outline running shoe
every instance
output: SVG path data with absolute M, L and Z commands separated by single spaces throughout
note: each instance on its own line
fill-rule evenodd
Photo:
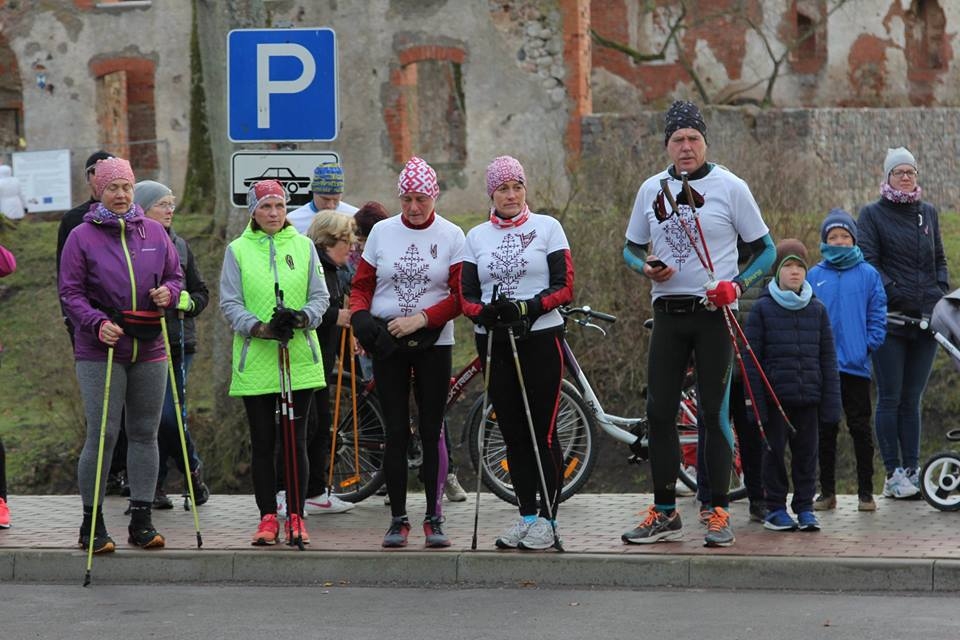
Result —
M 710 520 L 714 515 L 713 509 L 707 504 L 701 505 L 698 514 L 698 520 L 700 524 L 704 526 L 708 526 Z
M 386 548 L 394 548 L 405 547 L 407 544 L 407 540 L 411 527 L 408 519 L 403 516 L 392 518 L 391 524 L 383 539 L 382 546 Z
M 288 519 L 286 531 L 288 538 L 288 542 L 295 543 L 298 537 L 299 537 L 303 544 L 310 544 L 310 537 L 302 518 L 297 514 L 291 514 Z
M 718 507 L 713 508 L 714 515 L 710 520 L 707 527 L 707 532 L 705 536 L 705 546 L 712 547 L 725 547 L 730 546 L 735 542 L 735 537 L 729 522 L 729 513 L 724 508 Z
M 330 493 L 328 489 L 318 495 L 307 499 L 305 503 L 305 511 L 307 515 L 329 514 L 333 514 L 346 512 L 354 508 L 355 504 L 341 500 L 337 496 Z
M 202 471 L 202 467 L 198 467 L 197 469 L 191 472 L 195 500 L 197 506 L 201 506 L 209 500 L 210 494 L 210 490 L 203 480 Z M 184 482 L 184 489 L 185 497 L 189 497 L 189 490 Z
M 423 529 L 425 537 L 425 547 L 430 548 L 440 548 L 449 547 L 451 544 L 449 537 L 442 531 L 443 518 L 439 516 L 427 516 L 423 522 Z
M 149 521 L 134 526 L 132 523 L 128 528 L 128 543 L 146 549 L 157 549 L 165 547 L 165 539 L 154 527 Z
M 276 514 L 267 514 L 262 517 L 256 532 L 252 537 L 251 545 L 258 546 L 275 545 L 279 534 L 279 524 Z
M 667 542 L 681 540 L 683 536 L 681 519 L 678 511 L 674 510 L 668 514 L 657 510 L 655 506 L 648 507 L 646 518 L 633 529 L 622 534 L 621 538 L 623 542 L 635 544 L 649 544 L 661 541 Z
M 516 549 L 521 540 L 525 537 L 527 533 L 534 521 L 529 522 L 521 516 L 519 520 L 512 525 L 502 534 L 495 540 L 495 545 L 501 549 Z
M 98 513 L 97 524 L 94 532 L 93 549 L 93 554 L 101 554 L 114 552 L 116 547 L 115 543 L 106 530 L 101 511 L 101 513 Z M 85 551 L 89 548 L 90 540 L 89 536 L 90 532 L 90 524 L 89 515 L 85 515 L 79 534 L 78 545 Z
M 450 502 L 463 502 L 468 499 L 468 495 L 459 482 L 457 476 L 453 473 L 447 473 L 444 489 L 444 494 Z
M 763 523 L 768 514 L 768 509 L 762 501 L 754 501 L 749 503 L 749 520 L 752 522 Z
M 538 517 L 536 521 L 530 526 L 526 534 L 518 543 L 518 548 L 524 550 L 544 550 L 553 547 L 559 539 L 559 535 L 556 529 L 556 525 L 542 517 Z
M 897 468 L 884 482 L 883 496 L 898 499 L 909 499 L 919 494 L 919 489 L 906 475 L 905 471 L 901 468 Z
M 858 496 L 858 511 L 872 512 L 877 510 L 877 505 L 873 496 L 865 494 Z
M 10 511 L 8 506 L 6 502 L 3 498 L 0 498 L 0 529 L 5 529 L 10 528 Z
M 798 527 L 798 523 L 789 515 L 785 509 L 777 509 L 768 514 L 764 521 L 764 528 L 774 531 L 795 531 Z
M 173 508 L 173 502 L 167 495 L 162 487 L 158 486 L 155 492 L 155 496 L 153 502 L 153 509 L 162 510 L 168 510 Z
M 803 511 L 798 514 L 799 529 L 800 531 L 813 532 L 820 531 L 821 527 L 820 522 L 813 511 Z

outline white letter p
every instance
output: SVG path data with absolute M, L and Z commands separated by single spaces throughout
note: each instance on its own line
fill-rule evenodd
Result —
M 270 128 L 270 94 L 288 94 L 297 93 L 308 87 L 316 76 L 316 63 L 309 50 L 299 44 L 287 43 L 257 44 L 257 125 L 259 129 Z M 270 58 L 274 56 L 278 57 L 284 56 L 297 58 L 301 63 L 303 68 L 300 76 L 292 80 L 284 80 L 270 81 Z

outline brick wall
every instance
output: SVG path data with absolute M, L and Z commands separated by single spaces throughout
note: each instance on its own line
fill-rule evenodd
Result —
M 765 109 L 707 108 L 704 113 L 708 128 L 708 159 L 723 164 L 752 184 L 755 191 L 787 191 L 777 205 L 785 213 L 796 211 L 825 211 L 832 206 L 842 206 L 855 213 L 862 205 L 878 198 L 883 162 L 888 147 L 905 146 L 917 157 L 924 198 L 943 211 L 960 210 L 960 108 L 850 109 Z M 668 163 L 663 144 L 663 112 L 645 112 L 631 116 L 599 115 L 582 118 L 584 167 L 609 166 L 603 160 L 614 154 L 637 168 L 634 191 L 646 176 L 639 171 L 652 166 L 664 167 Z M 759 180 L 782 180 L 781 184 L 756 185 Z

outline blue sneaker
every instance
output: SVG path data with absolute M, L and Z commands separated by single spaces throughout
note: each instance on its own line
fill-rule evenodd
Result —
M 798 528 L 798 524 L 793 518 L 792 519 L 784 508 L 769 512 L 764 521 L 764 528 L 775 531 L 793 531 Z
M 821 527 L 820 523 L 813 511 L 805 511 L 798 514 L 799 528 L 800 531 L 809 531 L 813 532 L 820 531 Z

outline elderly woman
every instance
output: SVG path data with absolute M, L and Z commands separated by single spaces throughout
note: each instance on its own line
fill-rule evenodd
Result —
M 78 479 L 83 505 L 80 545 L 88 546 L 92 515 L 105 381 L 110 373 L 109 403 L 103 452 L 105 461 L 111 458 L 124 411 L 128 445 L 127 464 L 130 486 L 131 517 L 128 542 L 144 548 L 163 548 L 165 541 L 152 525 L 151 510 L 158 473 L 157 433 L 162 408 L 167 371 L 166 355 L 159 321 L 160 313 L 179 299 L 182 277 L 177 252 L 162 224 L 145 217 L 141 208 L 134 203 L 134 174 L 127 159 L 112 158 L 97 163 L 94 190 L 99 201 L 92 204 L 82 223 L 70 233 L 63 250 L 59 275 L 59 291 L 62 305 L 75 330 L 74 349 L 78 382 L 85 412 L 87 435 L 78 465 Z M 115 545 L 106 530 L 101 509 L 96 515 L 93 549 L 95 553 L 114 551 Z M 99 500 L 103 495 L 107 466 L 102 467 Z M 112 367 L 108 370 L 108 351 L 113 351 Z
M 316 246 L 330 298 L 330 303 L 323 315 L 317 331 L 326 376 L 336 375 L 334 368 L 341 331 L 350 325 L 350 311 L 344 308 L 346 293 L 341 284 L 340 275 L 345 270 L 351 248 L 356 241 L 353 218 L 333 210 L 319 211 L 313 219 L 306 233 Z M 327 485 L 327 466 L 335 461 L 327 461 L 330 453 L 331 423 L 329 386 L 315 391 L 307 437 L 307 454 L 310 466 L 305 507 L 307 514 L 340 513 L 351 509 L 355 506 L 334 496 Z
M 234 332 L 230 395 L 242 397 L 248 418 L 252 450 L 252 472 L 256 502 L 260 512 L 260 523 L 252 538 L 252 545 L 274 545 L 279 535 L 275 489 L 277 484 L 274 457 L 278 440 L 275 422 L 280 390 L 279 343 L 285 343 L 289 351 L 290 376 L 294 409 L 294 444 L 297 476 L 287 485 L 288 540 L 298 539 L 308 544 L 309 536 L 302 519 L 307 486 L 306 421 L 314 391 L 325 385 L 323 368 L 314 330 L 327 308 L 329 298 L 313 243 L 286 221 L 286 197 L 283 187 L 274 179 L 254 183 L 246 196 L 251 220 L 241 235 L 230 243 L 226 251 L 220 282 L 220 307 Z M 282 292 L 282 308 L 275 290 Z
M 442 529 L 441 501 L 447 470 L 447 452 L 442 434 L 444 409 L 451 373 L 451 354 L 454 341 L 452 320 L 460 313 L 459 292 L 464 235 L 459 227 L 439 216 L 435 209 L 439 188 L 435 171 L 423 159 L 412 157 L 399 175 L 398 185 L 401 213 L 372 226 L 353 282 L 350 303 L 355 334 L 372 358 L 374 374 L 386 421 L 384 468 L 393 519 L 383 541 L 383 547 L 405 547 L 411 526 L 406 513 L 407 475 L 407 450 L 410 436 L 409 399 L 413 381 L 424 458 L 421 470 L 427 501 L 423 526 L 426 547 L 447 547 L 451 543 Z
M 508 155 L 495 158 L 487 168 L 486 185 L 491 204 L 489 220 L 469 230 L 462 272 L 463 312 L 477 323 L 475 337 L 481 361 L 487 361 L 488 331 L 493 331 L 489 393 L 507 449 L 507 458 L 518 501 L 520 519 L 494 541 L 498 548 L 541 550 L 554 546 L 562 469 L 562 455 L 556 433 L 556 412 L 563 370 L 561 344 L 564 323 L 557 308 L 573 298 L 573 270 L 569 245 L 561 225 L 555 218 L 531 212 L 526 201 L 526 177 L 521 163 Z M 511 327 L 518 339 L 516 343 L 536 438 L 535 445 L 530 436 L 522 393 L 506 328 Z M 540 482 L 536 457 L 542 462 L 546 491 Z M 497 301 L 493 299 L 495 288 L 499 292 Z
M 154 181 L 146 180 L 135 184 L 134 202 L 142 208 L 146 216 L 161 223 L 166 230 L 177 252 L 184 277 L 178 303 L 165 311 L 175 380 L 168 380 L 158 435 L 159 469 L 154 505 L 154 509 L 169 509 L 174 506 L 164 490 L 168 459 L 172 458 L 180 473 L 186 475 L 179 434 L 179 427 L 170 383 L 176 384 L 179 403 L 184 416 L 186 416 L 186 380 L 197 345 L 196 317 L 207 307 L 209 292 L 193 254 L 185 239 L 178 235 L 172 227 L 175 208 L 175 196 L 167 186 Z M 203 482 L 201 474 L 201 461 L 184 418 L 184 434 L 197 505 L 203 505 L 209 498 L 209 490 Z
M 884 176 L 879 200 L 861 209 L 858 220 L 859 244 L 865 259 L 879 271 L 886 292 L 888 312 L 915 317 L 929 316 L 938 300 L 949 290 L 947 266 L 941 238 L 937 208 L 922 200 L 922 191 L 918 184 L 917 164 L 912 154 L 904 147 L 888 150 L 883 167 Z M 888 322 L 886 340 L 872 355 L 878 395 L 875 421 L 878 445 L 886 472 L 883 496 L 894 498 L 909 498 L 919 494 L 919 464 L 921 421 L 921 402 L 938 345 L 930 335 L 917 329 Z

